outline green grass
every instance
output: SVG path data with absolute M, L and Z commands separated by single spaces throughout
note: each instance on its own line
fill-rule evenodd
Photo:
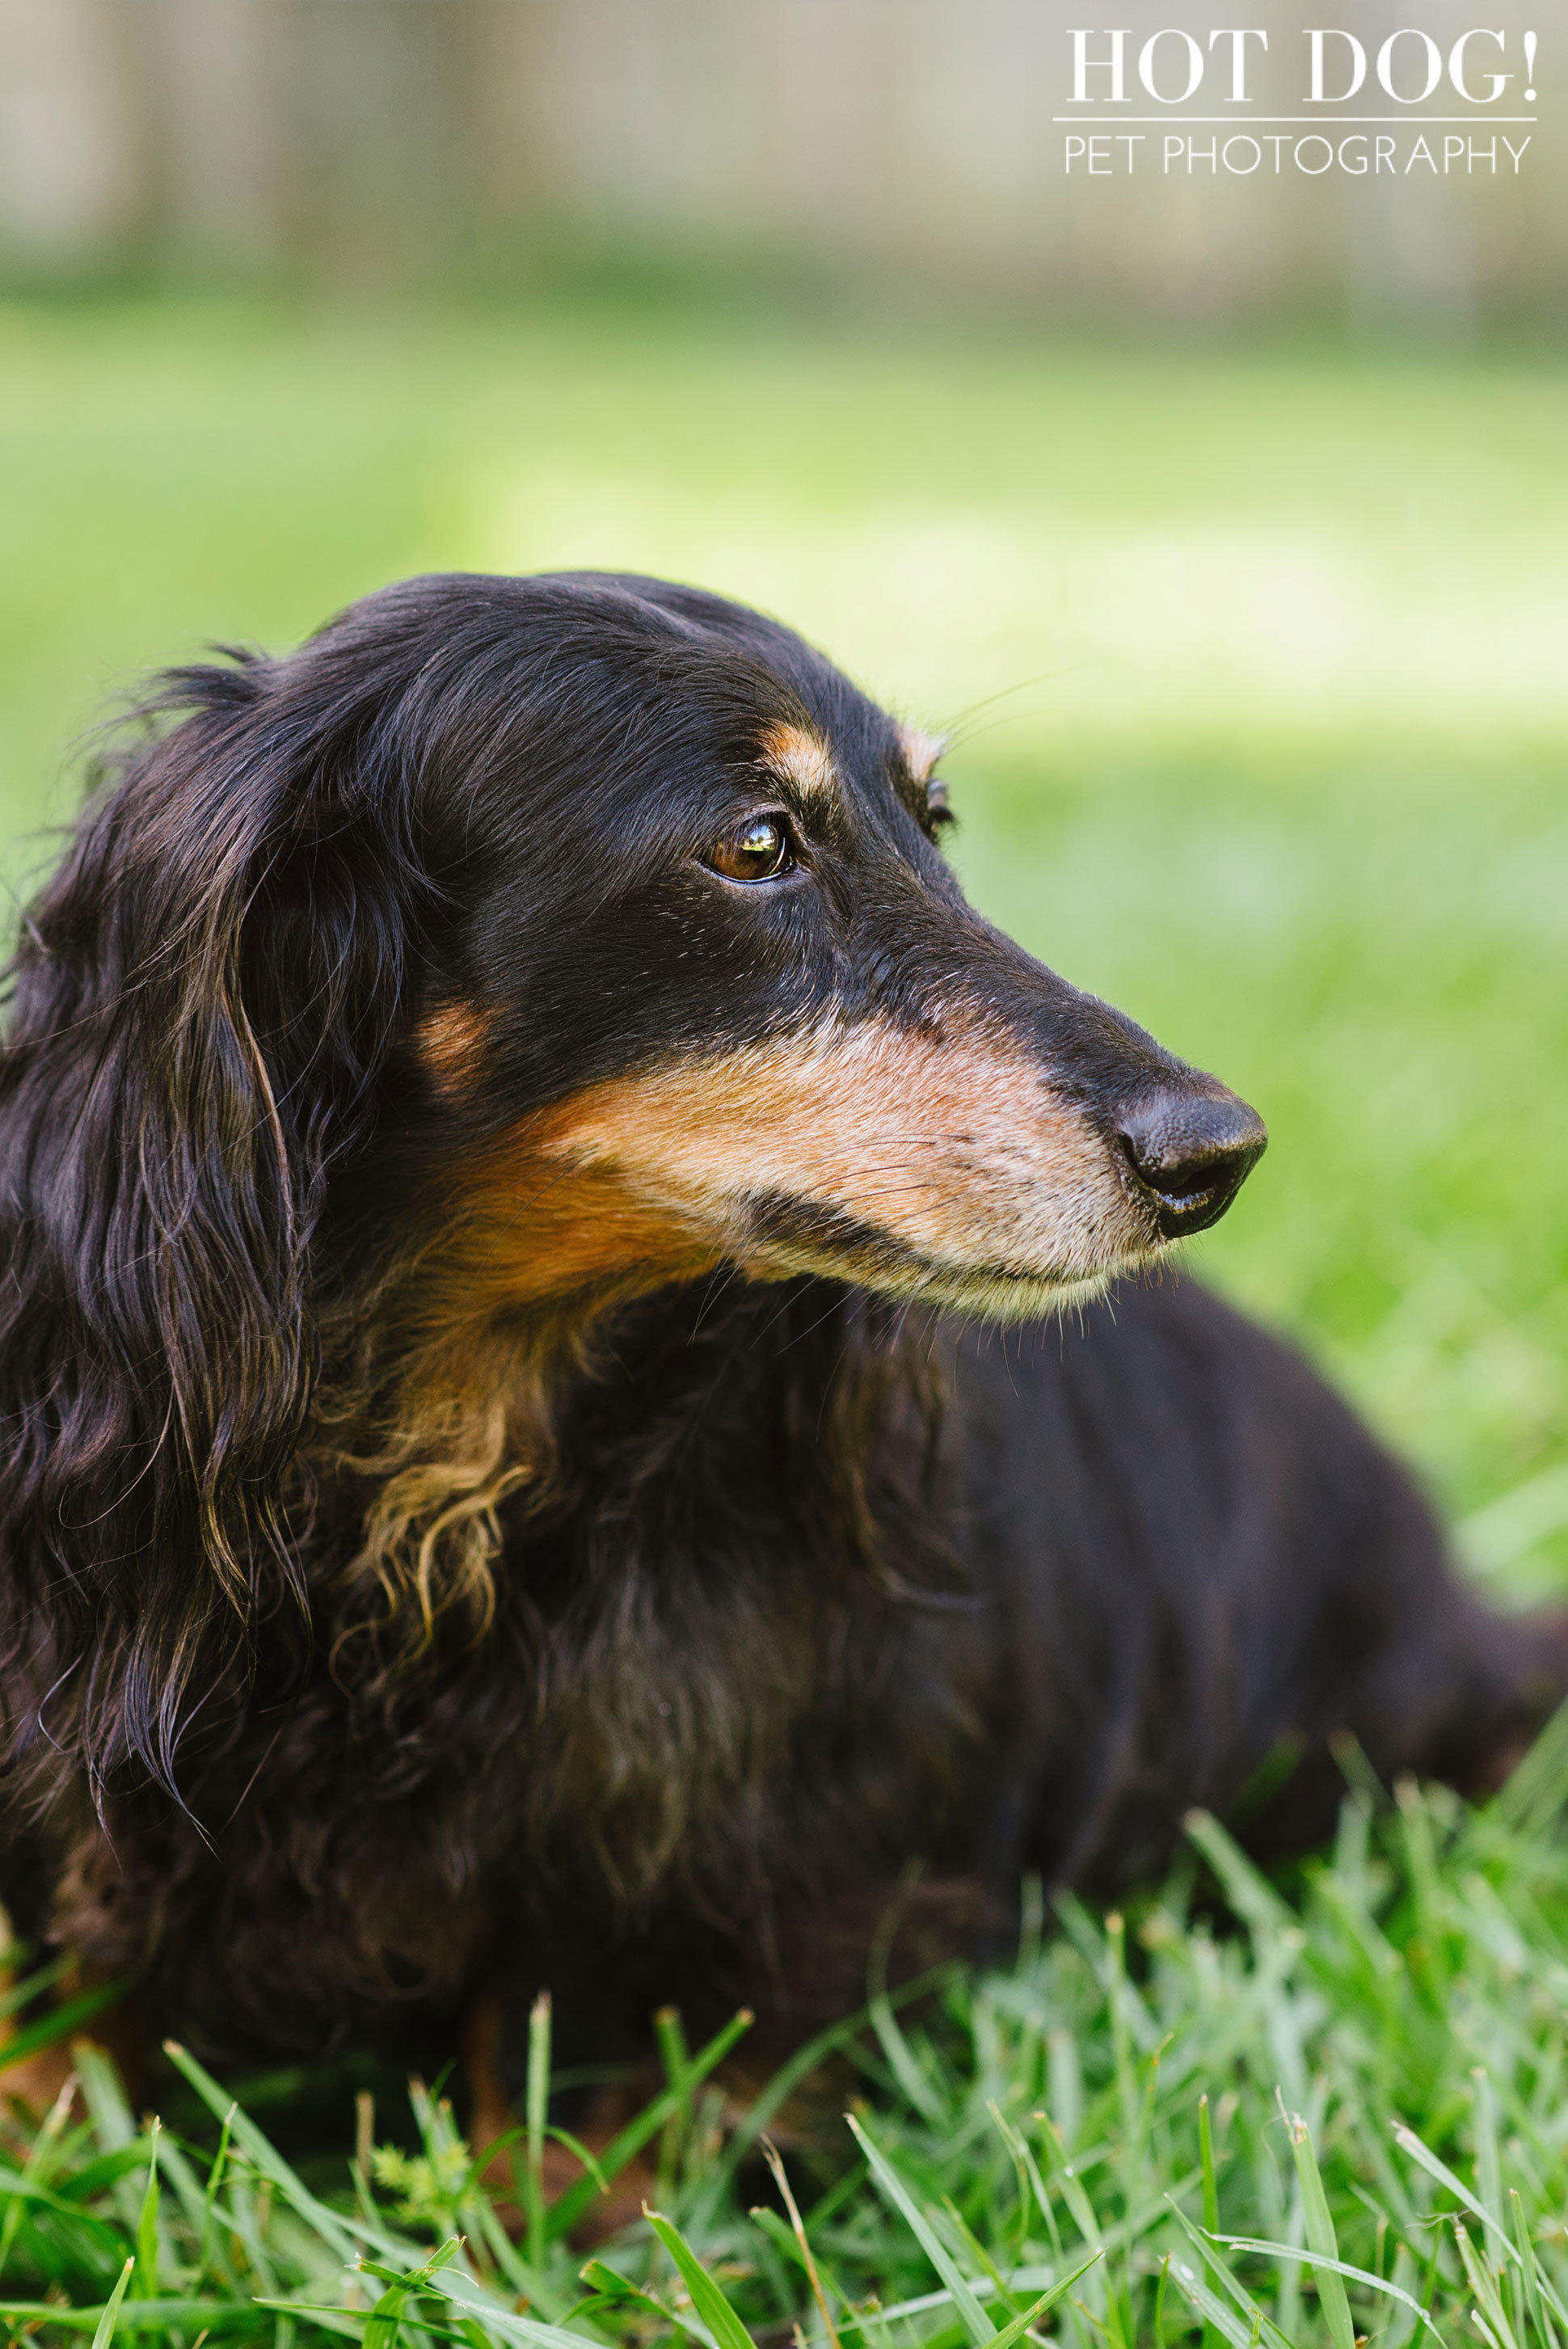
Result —
M 0 820 L 13 885 L 38 869 L 71 799 L 69 741 L 140 668 L 220 637 L 285 645 L 348 597 L 415 568 L 613 564 L 694 577 L 777 608 L 911 715 L 954 725 L 959 860 L 976 900 L 1047 958 L 1239 1086 L 1269 1118 L 1271 1154 L 1193 1265 L 1308 1345 L 1428 1475 L 1475 1564 L 1511 1593 L 1562 1588 L 1568 1562 L 1568 836 L 1566 365 L 1561 352 L 1111 349 L 1042 339 L 583 308 L 322 318 L 237 305 L 146 301 L 0 308 Z M 864 2122 L 979 2300 L 954 2293 L 886 2326 L 872 2313 L 940 2290 L 915 2230 L 861 2174 L 852 2140 L 788 2158 L 843 2342 L 958 2344 L 1013 2320 L 1099 2239 L 1106 2254 L 1040 2322 L 1077 2344 L 1154 2339 L 1161 2269 L 1166 2337 L 1199 2337 L 1188 2271 L 1217 2341 L 1346 2339 L 1329 2270 L 1194 2241 L 1205 2208 L 1200 2112 L 1207 2110 L 1220 2233 L 1324 2252 L 1314 2170 L 1274 2101 L 1304 2118 L 1344 2261 L 1415 2293 L 1450 2339 L 1480 2311 L 1502 2349 L 1566 2333 L 1568 2189 L 1568 1908 L 1559 1744 L 1525 1790 L 1473 1818 L 1436 1795 L 1348 1811 L 1337 1855 L 1275 1899 L 1213 1841 L 1117 1930 L 1078 1910 L 1013 1972 L 955 1985 L 905 2034 L 885 2012 L 838 2054 L 871 2103 Z M 26 2188 L 0 2186 L 0 2292 L 69 2302 L 88 2332 L 134 2250 L 119 2328 L 191 2349 L 201 2333 L 312 2331 L 534 2343 L 577 2302 L 579 2256 L 537 2226 L 527 2259 L 495 2230 L 438 2100 L 381 2119 L 406 2165 L 350 2190 L 348 2088 L 315 2135 L 308 2197 L 257 2135 L 232 2135 L 218 2170 L 201 2098 L 172 2075 L 149 2217 L 150 2140 L 89 2062 L 89 2117 L 15 2140 Z M 755 2336 L 822 2325 L 779 2225 L 746 2215 L 767 2179 L 695 2083 L 662 2131 L 665 2207 Z M 729 2349 L 741 2341 L 646 2228 L 604 2255 L 653 2300 L 597 2301 L 576 2332 L 638 2345 L 680 2325 Z M 1350 2280 L 1348 2322 L 1398 2344 L 1419 2326 L 1407 2306 Z M 266 2124 L 292 2145 L 308 2084 L 272 2085 Z M 1462 2183 L 1446 2187 L 1392 2130 L 1398 2116 Z M 319 2302 L 335 2316 L 257 2315 L 256 2296 Z M 355 2245 L 408 2286 L 344 2275 Z M 453 2234 L 469 2246 L 438 2272 L 420 2264 Z
M 629 2134 L 657 2152 L 657 2209 L 586 2260 L 566 2237 L 593 2187 L 548 2203 L 542 2181 L 549 2016 L 536 2013 L 528 2123 L 517 2134 L 526 2230 L 509 2233 L 443 2099 L 415 2083 L 402 2143 L 365 2143 L 303 2177 L 228 2092 L 177 2050 L 162 2085 L 184 2093 L 181 2127 L 135 2121 L 107 2058 L 81 2053 L 85 2113 L 63 2097 L 43 2127 L 0 2134 L 0 2317 L 51 2344 L 112 2332 L 186 2349 L 204 2338 L 298 2346 L 331 2339 L 504 2349 L 696 2341 L 710 2349 L 781 2342 L 796 2324 L 811 2349 L 1006 2349 L 1027 2330 L 1085 2349 L 1163 2343 L 1308 2344 L 1488 2338 L 1492 2349 L 1558 2349 L 1568 2330 L 1568 1881 L 1561 1847 L 1568 1795 L 1568 1715 L 1563 1716 L 1497 1803 L 1474 1814 L 1439 1789 L 1377 1795 L 1356 1754 L 1336 1849 L 1305 1868 L 1288 1902 L 1204 1816 L 1189 1822 L 1190 1851 L 1162 1889 L 1103 1920 L 1066 1900 L 1044 1939 L 1037 1909 L 1011 1968 L 949 1982 L 901 2017 L 886 1997 L 810 2051 L 849 2117 L 784 2146 L 799 2236 L 758 2158 L 800 2064 L 734 2127 L 708 2075 L 730 2032 L 692 2058 L 668 2030 L 669 2087 Z

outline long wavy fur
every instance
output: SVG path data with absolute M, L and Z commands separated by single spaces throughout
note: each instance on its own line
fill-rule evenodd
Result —
M 105 763 L 98 795 L 60 870 L 32 907 L 14 968 L 11 1026 L 0 1068 L 0 1535 L 12 1591 L 5 1684 L 36 1689 L 41 1711 L 9 1722 L 13 1740 L 75 1754 L 100 1788 L 139 1767 L 168 1789 L 205 1704 L 241 1673 L 259 1619 L 306 1603 L 302 1563 L 279 1513 L 319 1371 L 310 1257 L 331 1164 L 353 1145 L 399 999 L 406 908 L 418 879 L 392 748 L 375 741 L 373 711 L 335 702 L 331 731 L 297 708 L 260 722 L 272 686 L 269 663 L 239 654 L 231 665 L 174 671 L 135 715 L 139 740 Z
M 433 851 L 455 771 L 472 782 L 472 643 L 419 665 L 402 654 L 396 597 L 379 599 L 376 660 L 344 623 L 289 663 L 243 654 L 170 673 L 129 719 L 62 866 L 31 907 L 14 968 L 0 1082 L 0 1535 L 8 1603 L 0 1639 L 7 1834 L 45 1822 L 57 1931 L 114 1964 L 182 1948 L 181 2013 L 280 2014 L 283 1971 L 306 2035 L 460 1971 L 480 1926 L 461 1921 L 488 1833 L 480 1798 L 509 1805 L 516 1840 L 558 1889 L 562 1850 L 611 1910 L 631 1916 L 677 1861 L 696 1914 L 729 1867 L 789 1883 L 728 1790 L 778 1774 L 806 1691 L 854 1677 L 858 1594 L 950 1590 L 956 1571 L 931 1511 L 936 1404 L 899 1317 L 861 1299 L 806 1297 L 769 1404 L 779 1473 L 811 1519 L 806 1548 L 828 1607 L 640 1573 L 634 1508 L 658 1471 L 656 1446 L 601 1498 L 615 1436 L 593 1422 L 594 1346 L 577 1328 L 505 1329 L 456 1363 L 420 1317 L 421 1236 L 380 1211 L 366 1146 L 387 1111 L 387 1069 L 418 1007 L 421 957 L 442 916 L 451 850 Z M 590 1562 L 580 1602 L 547 1621 L 525 1577 L 497 1579 L 501 1546 L 530 1526 L 541 1552 L 575 1511 Z M 718 1282 L 695 1379 L 719 1379 L 758 1301 L 727 1297 Z M 652 1744 L 633 1678 L 664 1669 L 677 1691 Z M 722 1653 L 768 1654 L 771 1692 L 724 1684 Z M 963 1698 L 916 1682 L 908 1700 L 913 1740 Z M 738 1555 L 754 1537 L 743 1506 L 729 1535 Z M 763 1296 L 769 1326 L 791 1307 Z

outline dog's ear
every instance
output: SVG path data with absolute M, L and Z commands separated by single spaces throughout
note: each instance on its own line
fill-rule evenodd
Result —
M 0 1572 L 12 1742 L 74 1750 L 100 1787 L 139 1764 L 172 1789 L 177 1749 L 194 1717 L 242 1682 L 258 1614 L 304 1599 L 279 1503 L 310 1405 L 315 1362 L 310 1249 L 331 1164 L 356 1142 L 398 1009 L 408 867 L 369 712 L 286 688 L 284 671 L 236 656 L 235 666 L 176 672 L 81 824 L 70 854 L 26 916 L 0 1073 Z M 169 731 L 155 726 L 171 709 L 188 713 Z

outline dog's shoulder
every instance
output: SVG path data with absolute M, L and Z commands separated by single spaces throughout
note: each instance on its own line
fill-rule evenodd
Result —
M 1197 1281 L 1153 1278 L 1121 1282 L 1107 1296 L 1049 1320 L 1012 1328 L 950 1329 L 947 1354 L 952 1389 L 966 1423 L 995 1426 L 1003 1442 L 1015 1442 L 1030 1424 L 1063 1415 L 1105 1444 L 1155 1447 L 1164 1460 L 1170 1445 L 1227 1446 L 1241 1438 L 1298 1444 L 1305 1433 L 1326 1443 L 1367 1444 L 1366 1431 L 1301 1350 Z
M 1162 1584 L 1191 1608 L 1230 1588 L 1252 1605 L 1271 1591 L 1334 1582 L 1346 1561 L 1392 1541 L 1435 1548 L 1439 1542 L 1425 1502 L 1407 1475 L 1300 1352 L 1196 1281 L 1130 1282 L 1072 1317 L 1020 1330 L 963 1332 L 949 1346 L 954 1433 L 974 1510 L 985 1520 L 1006 1572 L 1038 1577 L 1047 1553 L 1051 1578 L 1114 1604 L 1116 1591 Z

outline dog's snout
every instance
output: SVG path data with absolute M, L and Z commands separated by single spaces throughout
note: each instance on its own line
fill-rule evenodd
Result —
M 1138 1186 L 1150 1199 L 1162 1237 L 1172 1239 L 1206 1228 L 1222 1216 L 1267 1143 L 1264 1123 L 1248 1105 L 1229 1092 L 1202 1092 L 1169 1088 L 1122 1118 L 1119 1136 Z

